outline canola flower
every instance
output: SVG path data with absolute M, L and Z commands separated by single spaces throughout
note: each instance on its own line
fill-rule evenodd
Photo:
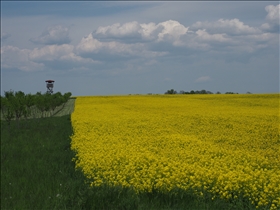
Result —
M 280 151 L 279 94 L 240 95 L 175 95 L 129 96 L 111 96 L 77 97 L 75 104 L 75 109 L 71 117 L 74 132 L 71 143 L 71 147 L 76 153 L 76 167 L 81 169 L 93 186 L 98 186 L 102 185 L 132 187 L 137 193 L 154 191 L 169 192 L 175 189 L 191 190 L 201 197 L 206 193 L 211 195 L 212 199 L 219 198 L 230 200 L 242 198 L 250 200 L 256 208 L 263 207 L 273 210 L 280 208 Z

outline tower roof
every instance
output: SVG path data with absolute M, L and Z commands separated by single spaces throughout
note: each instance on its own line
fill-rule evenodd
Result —
M 52 83 L 56 81 L 53 80 L 47 80 L 44 82 Z

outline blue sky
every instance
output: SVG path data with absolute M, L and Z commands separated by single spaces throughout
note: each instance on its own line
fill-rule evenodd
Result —
M 189 91 L 206 89 L 215 93 L 219 91 L 223 93 L 229 91 L 243 93 L 249 91 L 253 93 L 274 93 L 279 91 L 279 2 L 275 1 L 251 2 L 210 2 L 183 2 L 115 1 L 55 2 L 51 1 L 35 2 L 17 2 L 1 1 L 1 94 L 11 89 L 16 91 L 20 90 L 26 93 L 46 92 L 45 81 L 49 79 L 55 80 L 54 91 L 69 92 L 76 96 L 89 95 L 144 94 L 150 93 L 161 94 L 170 89 Z

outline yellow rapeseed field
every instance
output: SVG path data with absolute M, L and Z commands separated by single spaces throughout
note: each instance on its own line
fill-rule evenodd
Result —
M 167 192 L 172 192 L 177 189 L 191 190 L 199 196 L 211 195 L 213 200 L 219 198 L 232 200 L 241 198 L 250 200 L 257 208 L 266 207 L 272 210 L 280 208 L 280 151 L 279 94 L 240 94 L 232 95 L 216 94 L 214 95 L 149 95 L 77 97 L 75 104 L 75 109 L 71 117 L 74 133 L 72 137 L 71 147 L 76 153 L 76 167 L 81 169 L 91 182 L 92 187 L 102 185 L 132 187 L 137 193 L 154 191 Z

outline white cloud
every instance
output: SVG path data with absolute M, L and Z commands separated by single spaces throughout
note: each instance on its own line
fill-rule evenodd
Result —
M 139 32 L 141 35 L 143 39 L 152 40 L 156 39 L 158 34 L 157 29 L 158 29 L 158 25 L 154 24 L 156 23 L 151 22 L 147 24 L 144 24 L 146 23 L 140 24 L 141 28 L 141 30 Z
M 51 45 L 45 46 L 41 48 L 37 48 L 33 49 L 30 53 L 30 59 L 34 61 L 46 61 L 46 60 L 50 61 L 55 59 L 58 60 L 63 56 L 67 55 L 73 52 L 74 46 L 68 44 L 64 44 L 62 45 Z
M 95 61 L 89 58 L 82 58 L 82 57 L 75 54 L 71 52 L 71 53 L 61 56 L 60 59 L 62 61 L 78 62 L 85 63 L 100 63 L 97 61 Z
M 200 30 L 196 31 L 197 37 L 199 39 L 206 41 L 212 41 L 223 42 L 230 41 L 230 39 L 228 38 L 226 38 L 226 34 L 210 34 L 204 29 L 202 30 Z
M 280 9 L 280 4 L 276 6 L 270 5 L 266 6 L 265 9 L 267 12 L 268 13 L 266 17 L 267 23 L 262 24 L 260 28 L 265 31 L 272 32 L 274 32 L 279 33 L 279 29 L 280 21 L 279 17 Z
M 271 41 L 274 45 L 275 44 L 279 43 L 279 36 L 278 34 L 270 33 L 261 33 L 263 34 L 249 35 L 243 38 L 248 40 L 245 41 L 249 41 L 250 40 L 256 42 L 261 42 L 269 44 Z
M 29 50 L 16 48 L 1 50 L 1 53 L 15 52 L 19 61 L 23 56 L 26 63 L 33 62 L 32 65 L 39 64 L 42 66 L 46 66 L 53 62 L 70 63 L 85 64 L 91 64 L 107 60 L 113 66 L 115 62 L 121 63 L 123 58 L 125 63 L 130 59 L 142 60 L 141 65 L 151 65 L 161 63 L 157 57 L 168 55 L 174 56 L 180 55 L 180 57 L 197 55 L 202 52 L 206 53 L 225 54 L 252 53 L 279 44 L 279 34 L 267 33 L 265 29 L 270 30 L 272 26 L 272 22 L 279 21 L 279 5 L 276 6 L 270 5 L 264 8 L 267 12 L 266 23 L 260 28 L 253 27 L 236 18 L 230 19 L 219 19 L 215 21 L 199 21 L 190 26 L 185 25 L 173 19 L 161 20 L 157 23 L 148 21 L 140 23 L 135 21 L 121 23 L 116 20 L 117 23 L 109 25 L 107 23 L 99 26 L 96 30 L 82 38 L 75 46 L 69 44 L 70 40 L 69 35 L 69 28 L 64 26 L 58 25 L 52 27 L 48 27 L 39 37 L 31 39 L 35 44 L 45 44 L 46 46 Z M 3 61 L 3 66 L 13 66 L 12 61 L 8 61 L 7 57 Z M 207 78 L 202 77 L 196 81 L 206 81 Z M 2 32 L 1 37 L 8 37 L 8 35 Z M 55 69 L 55 63 L 51 64 Z
M 210 81 L 212 79 L 208 76 L 203 76 L 198 78 L 194 81 L 197 83 L 206 82 L 206 81 Z
M 42 44 L 49 45 L 58 44 L 58 45 L 62 44 L 66 44 L 70 43 L 69 32 L 69 28 L 59 25 L 55 25 L 57 26 L 49 27 L 42 33 L 42 35 L 36 38 L 31 38 L 30 41 L 38 44 Z
M 88 66 L 93 64 L 100 63 L 89 58 L 84 58 L 75 54 L 73 51 L 75 46 L 65 44 L 63 45 L 51 45 L 45 46 L 41 48 L 36 48 L 32 50 L 26 49 L 22 49 L 12 46 L 5 46 L 1 48 L 1 67 L 5 69 L 18 69 L 22 71 L 39 71 L 44 70 L 47 66 L 52 68 L 63 69 L 63 68 L 70 69 L 82 65 Z
M 66 44 L 62 45 L 50 45 L 40 48 L 35 48 L 35 49 L 31 51 L 29 56 L 31 60 L 36 61 L 43 61 L 62 60 L 67 60 L 73 62 L 93 62 L 91 63 L 97 62 L 90 59 L 85 59 L 77 55 L 73 52 L 74 48 L 74 46 Z
M 253 42 L 262 42 L 259 40 L 265 41 L 265 36 L 268 37 L 269 35 L 263 36 L 262 31 L 259 29 L 245 24 L 237 18 L 233 19 L 221 19 L 211 22 L 197 22 L 190 27 L 185 26 L 179 22 L 174 20 L 169 20 L 161 22 L 157 24 L 153 22 L 139 24 L 139 23 L 135 21 L 122 24 L 118 23 L 103 27 L 103 26 L 100 27 L 94 32 L 88 36 L 82 39 L 77 48 L 81 52 L 90 52 L 94 53 L 107 51 L 109 54 L 120 53 L 120 54 L 135 55 L 141 53 L 148 54 L 146 49 L 150 49 L 154 50 L 152 55 L 155 56 L 156 53 L 162 52 L 166 54 L 168 52 L 174 52 L 174 48 L 179 48 L 186 51 L 190 50 L 201 51 L 208 51 L 213 49 L 217 49 L 214 51 L 225 50 L 232 50 L 246 52 L 253 52 L 258 49 L 265 47 L 265 44 L 259 45 Z M 131 38 L 134 38 L 132 43 L 127 40 L 131 40 Z M 248 37 L 253 38 L 254 39 L 248 41 Z M 149 40 L 149 44 L 145 42 Z M 108 40 L 105 38 L 111 38 Z
M 74 68 L 76 68 L 80 66 L 88 67 L 94 64 L 96 64 L 101 63 L 90 58 L 84 58 L 80 56 L 75 54 L 74 50 L 74 46 L 67 44 L 63 44 L 65 45 L 51 45 L 45 46 L 41 48 L 36 48 L 32 50 L 29 54 L 29 58 L 33 61 L 42 63 L 49 68 L 54 69 L 65 69 L 70 70 Z
M 97 34 L 101 34 L 105 36 L 106 36 L 123 37 L 127 36 L 136 35 L 140 29 L 140 25 L 135 21 L 131 22 L 124 23 L 122 26 L 120 23 L 116 23 L 110 26 L 100 27 L 99 26 L 95 33 Z
M 137 50 L 139 51 L 142 46 L 141 44 L 127 44 L 121 43 L 114 41 L 106 42 L 102 42 L 94 38 L 92 34 L 90 34 L 86 37 L 82 38 L 82 39 L 75 49 L 77 49 L 79 53 L 96 53 L 101 51 L 105 51 L 109 54 L 121 53 L 126 54 L 134 54 Z
M 78 44 L 76 48 L 77 48 L 78 51 L 83 52 L 97 52 L 98 50 L 102 48 L 102 43 L 96 39 L 94 38 L 93 38 L 92 34 L 90 34 L 86 37 L 83 37 L 79 44 Z
M 188 29 L 177 21 L 170 20 L 158 24 L 159 28 L 161 26 L 163 27 L 162 31 L 158 34 L 158 41 L 162 41 L 167 35 L 167 37 L 171 37 L 171 39 L 178 40 L 180 37 L 181 36 L 187 33 Z
M 98 40 L 93 37 L 92 33 L 85 37 L 83 38 L 77 46 L 76 49 L 79 54 L 90 54 L 105 53 L 108 55 L 112 54 L 114 55 L 123 56 L 127 55 L 144 57 L 148 57 L 161 56 L 166 54 L 166 52 L 157 52 L 149 51 L 145 49 L 145 45 L 143 43 L 127 44 L 114 41 L 106 42 L 102 42 Z
M 232 35 L 253 34 L 262 32 L 257 28 L 251 27 L 247 25 L 246 25 L 241 21 L 240 20 L 235 18 L 236 19 L 219 19 L 218 21 L 212 22 L 201 22 L 199 21 L 194 24 L 193 24 L 191 28 L 195 30 L 200 29 L 206 29 L 211 33 L 225 33 L 231 35 Z
M 114 38 L 118 38 L 133 37 L 138 38 L 138 42 L 142 42 L 141 38 L 144 40 L 153 40 L 162 41 L 168 39 L 172 41 L 177 40 L 183 35 L 187 33 L 188 29 L 177 21 L 171 20 L 166 21 L 156 24 L 151 22 L 147 24 L 145 23 L 140 24 L 136 21 L 124 23 L 125 24 L 116 23 L 112 25 L 103 27 L 99 27 L 94 33 L 99 38 L 108 38 L 106 37 Z M 125 38 L 123 41 L 126 42 Z
M 276 5 L 278 6 L 269 5 L 265 7 L 265 9 L 268 13 L 266 17 L 267 20 L 274 22 L 279 24 L 279 16 L 280 8 L 280 4 Z
M 243 36 L 241 36 L 235 39 L 235 44 L 229 45 L 227 47 L 228 51 L 230 52 L 230 51 L 238 53 L 238 52 L 243 53 L 243 52 L 248 53 L 253 53 L 259 51 L 259 50 L 270 49 L 270 50 L 279 48 L 279 35 L 274 33 L 264 33 L 260 34 L 255 34 Z
M 1 59 L 2 57 L 1 63 L 1 67 L 4 68 L 12 69 L 13 68 L 28 72 L 31 71 L 38 71 L 43 70 L 44 66 L 42 63 L 37 63 L 29 60 L 29 56 L 30 50 L 26 49 L 20 49 L 16 47 L 10 46 L 5 46 L 1 48 Z

